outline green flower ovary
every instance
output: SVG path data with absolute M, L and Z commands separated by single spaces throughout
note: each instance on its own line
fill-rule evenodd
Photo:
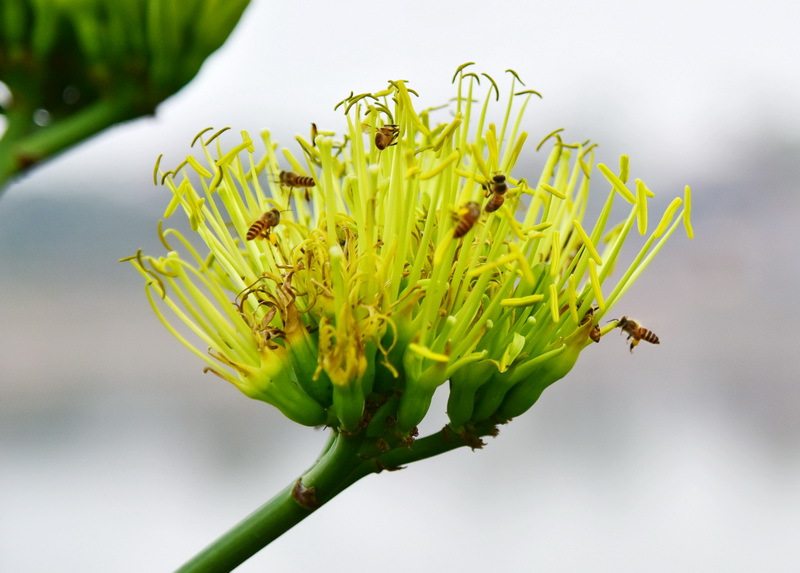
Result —
M 132 259 L 156 293 L 209 348 L 208 356 L 183 339 L 216 373 L 240 387 L 246 394 L 271 402 L 297 421 L 357 427 L 369 396 L 401 396 L 397 414 L 398 427 L 409 431 L 426 413 L 435 388 L 451 380 L 450 416 L 455 425 L 526 409 L 522 403 L 502 406 L 506 396 L 528 395 L 519 388 L 534 372 L 542 389 L 570 369 L 600 318 L 614 305 L 680 222 L 674 202 L 618 284 L 606 294 L 601 290 L 634 223 L 646 233 L 648 189 L 637 179 L 635 192 L 627 188 L 627 157 L 622 157 L 619 175 L 602 165 L 597 167 L 613 189 L 590 232 L 583 222 L 594 165 L 594 144 L 565 144 L 557 131 L 550 135 L 553 146 L 540 176 L 533 178 L 514 169 L 527 137 L 520 124 L 532 91 L 514 92 L 518 79 L 514 73 L 507 109 L 500 128 L 486 120 L 492 89 L 478 106 L 472 96 L 478 77 L 461 69 L 457 75 L 457 93 L 451 121 L 430 126 L 431 110 L 416 112 L 404 81 L 392 82 L 384 92 L 350 97 L 340 103 L 347 116 L 347 132 L 340 142 L 323 132 L 310 142 L 298 136 L 302 161 L 283 148 L 286 167 L 281 167 L 268 131 L 261 133 L 266 152 L 260 159 L 248 134 L 242 131 L 242 143 L 225 151 L 217 135 L 198 137 L 204 161 L 192 157 L 161 177 L 174 196 L 165 216 L 181 205 L 208 252 L 201 255 L 177 230 L 162 232 L 163 243 L 172 251 L 169 237 L 173 235 L 190 255 L 186 262 L 173 252 L 161 259 L 140 256 Z M 472 201 L 483 207 L 492 199 L 493 177 L 506 176 L 502 207 L 474 218 L 465 205 Z M 245 240 L 250 226 L 269 209 L 281 210 L 280 223 L 269 230 L 269 239 Z M 314 187 L 292 189 L 280 183 L 281 170 L 314 178 Z M 630 205 L 628 218 L 609 229 L 608 220 L 617 195 Z M 398 126 L 394 144 L 379 150 L 374 135 L 385 125 Z M 168 323 L 154 297 L 150 297 L 163 322 Z

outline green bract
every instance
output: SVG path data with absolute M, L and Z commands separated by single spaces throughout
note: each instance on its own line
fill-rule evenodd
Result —
M 187 84 L 197 73 L 204 60 L 226 40 L 248 4 L 248 0 L 182 0 L 176 3 L 157 0 L 1 0 L 0 12 L 0 86 L 9 89 L 8 98 L 0 97 L 0 116 L 8 123 L 4 133 L 0 133 L 0 184 L 34 165 L 116 123 L 153 113 L 157 105 Z
M 506 110 L 500 126 L 488 122 L 487 110 L 499 94 L 495 82 L 484 74 L 492 89 L 475 101 L 479 78 L 462 67 L 455 74 L 457 92 L 449 122 L 433 124 L 434 109 L 418 111 L 414 105 L 415 92 L 398 80 L 376 94 L 351 95 L 336 107 L 344 111 L 347 123 L 343 139 L 323 131 L 311 141 L 298 137 L 299 153 L 277 148 L 265 130 L 259 143 L 242 131 L 240 141 L 228 144 L 229 134 L 201 132 L 193 143 L 198 151 L 174 170 L 155 173 L 173 195 L 164 217 L 181 208 L 200 242 L 170 228 L 159 233 L 169 254 L 160 258 L 138 255 L 129 259 L 146 279 L 148 297 L 161 321 L 214 372 L 251 397 L 271 403 L 296 422 L 382 436 L 390 426 L 396 436 L 410 436 L 427 413 L 435 389 L 449 381 L 448 415 L 453 429 L 460 430 L 472 424 L 505 421 L 526 411 L 546 387 L 569 372 L 583 348 L 615 326 L 598 327 L 603 316 L 614 307 L 683 219 L 690 235 L 688 186 L 683 200 L 676 198 L 616 284 L 606 285 L 633 227 L 646 234 L 649 190 L 639 179 L 629 188 L 627 156 L 621 157 L 619 174 L 594 161 L 594 145 L 564 143 L 558 130 L 543 140 L 551 149 L 540 175 L 515 167 L 528 139 L 521 120 L 534 91 L 515 91 L 521 82 L 513 72 Z M 584 221 L 591 180 L 610 191 L 596 221 Z M 280 211 L 280 221 L 254 240 L 245 239 L 249 228 L 271 208 Z M 486 212 L 498 175 L 505 176 L 508 189 L 498 210 Z M 315 185 L 309 188 L 289 188 L 281 171 L 312 177 Z M 609 221 L 615 202 L 628 210 L 618 223 Z M 479 202 L 481 215 L 473 222 L 466 203 Z

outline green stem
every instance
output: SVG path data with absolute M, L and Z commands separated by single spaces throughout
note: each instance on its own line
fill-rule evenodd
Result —
M 10 110 L 8 114 L 9 129 L 0 141 L 0 189 L 7 180 L 63 150 L 80 142 L 116 123 L 133 118 L 142 113 L 134 104 L 133 97 L 118 93 L 114 99 L 103 99 L 96 102 L 75 114 L 56 121 L 52 125 L 21 133 L 17 126 L 31 124 L 29 110 L 23 110 L 26 115 L 20 115 Z
M 408 447 L 400 447 L 373 458 L 365 459 L 362 452 L 370 447 L 371 441 L 361 436 L 345 436 L 336 432 L 317 461 L 302 477 L 284 489 L 180 568 L 175 573 L 226 573 L 238 566 L 355 482 L 371 473 L 399 469 L 404 465 L 440 454 L 463 446 L 480 447 L 479 437 L 495 434 L 495 426 L 489 422 L 484 422 L 467 433 L 457 433 L 447 427 L 436 433 L 416 441 Z
M 337 434 L 333 442 L 312 467 L 298 480 L 288 486 L 180 568 L 176 573 L 221 573 L 230 571 L 311 514 L 318 508 L 356 481 L 347 479 L 360 461 L 357 455 L 360 440 Z

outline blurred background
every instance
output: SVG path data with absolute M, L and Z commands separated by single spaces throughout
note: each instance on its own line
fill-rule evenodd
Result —
M 146 304 L 140 277 L 116 260 L 139 249 L 161 253 L 155 229 L 168 195 L 152 185 L 152 165 L 161 151 L 167 167 L 180 162 L 196 132 L 209 125 L 256 131 L 267 127 L 287 146 L 314 121 L 323 129 L 342 130 L 343 118 L 332 106 L 349 93 L 381 89 L 388 79 L 406 78 L 429 106 L 450 98 L 453 68 L 469 59 L 504 83 L 503 70 L 512 66 L 545 100 L 532 101 L 524 124 L 534 143 L 554 128 L 566 127 L 568 139 L 599 141 L 598 159 L 614 166 L 620 153 L 631 154 L 631 177 L 642 177 L 656 193 L 651 218 L 689 183 L 694 188 L 694 242 L 679 231 L 618 308 L 659 333 L 661 346 L 640 345 L 632 356 L 622 338 L 588 348 L 571 375 L 547 390 L 535 408 L 509 425 L 482 451 L 461 450 L 360 482 L 239 569 L 243 571 L 356 571 L 796 571 L 800 558 L 800 393 L 797 362 L 799 307 L 791 298 L 800 286 L 800 243 L 792 230 L 800 214 L 800 76 L 797 72 L 799 4 L 787 1 L 737 2 L 678 0 L 668 3 L 566 1 L 545 3 L 405 2 L 390 9 L 376 2 L 253 2 L 228 42 L 206 62 L 196 80 L 157 109 L 156 116 L 118 126 L 14 182 L 0 200 L 0 571 L 168 571 L 174 569 L 302 472 L 314 460 L 326 434 L 289 423 L 270 406 L 247 399 L 213 376 L 162 328 Z M 524 166 L 535 174 L 544 158 L 529 148 Z M 445 421 L 440 400 L 428 429 L 437 429 Z

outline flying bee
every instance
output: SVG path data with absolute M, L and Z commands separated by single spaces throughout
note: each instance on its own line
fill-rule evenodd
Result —
M 481 211 L 480 204 L 474 201 L 469 201 L 462 206 L 458 214 L 458 223 L 455 227 L 453 237 L 456 238 L 460 238 L 470 231 L 477 221 L 479 219 Z
M 299 187 L 306 188 L 315 186 L 315 182 L 313 178 L 309 176 L 302 176 L 290 171 L 281 171 L 279 174 L 279 181 L 282 186 L 291 187 L 289 188 Z
M 247 241 L 251 241 L 261 236 L 269 240 L 270 230 L 278 225 L 280 221 L 281 213 L 278 209 L 272 209 L 267 211 L 249 227 L 246 236 Z
M 375 129 L 374 143 L 376 148 L 381 151 L 390 146 L 397 144 L 397 139 L 399 136 L 399 127 L 395 124 L 386 124 L 379 128 L 374 128 L 368 124 L 363 124 L 362 126 L 364 131 L 367 132 Z
M 482 185 L 485 191 L 485 197 L 491 197 L 485 207 L 485 212 L 493 212 L 497 210 L 503 205 L 508 188 L 505 175 L 499 174 L 495 174 L 492 180 Z
M 620 327 L 622 331 L 628 334 L 627 340 L 631 340 L 630 349 L 631 353 L 636 345 L 637 346 L 642 339 L 653 344 L 659 344 L 660 342 L 658 336 L 650 330 L 642 326 L 634 320 L 624 316 L 617 321 L 617 326 Z
M 309 188 L 316 186 L 313 178 L 309 176 L 302 176 L 290 171 L 281 171 L 279 174 L 279 182 L 282 186 L 291 188 L 304 188 L 305 196 L 306 201 L 310 201 L 310 197 Z

